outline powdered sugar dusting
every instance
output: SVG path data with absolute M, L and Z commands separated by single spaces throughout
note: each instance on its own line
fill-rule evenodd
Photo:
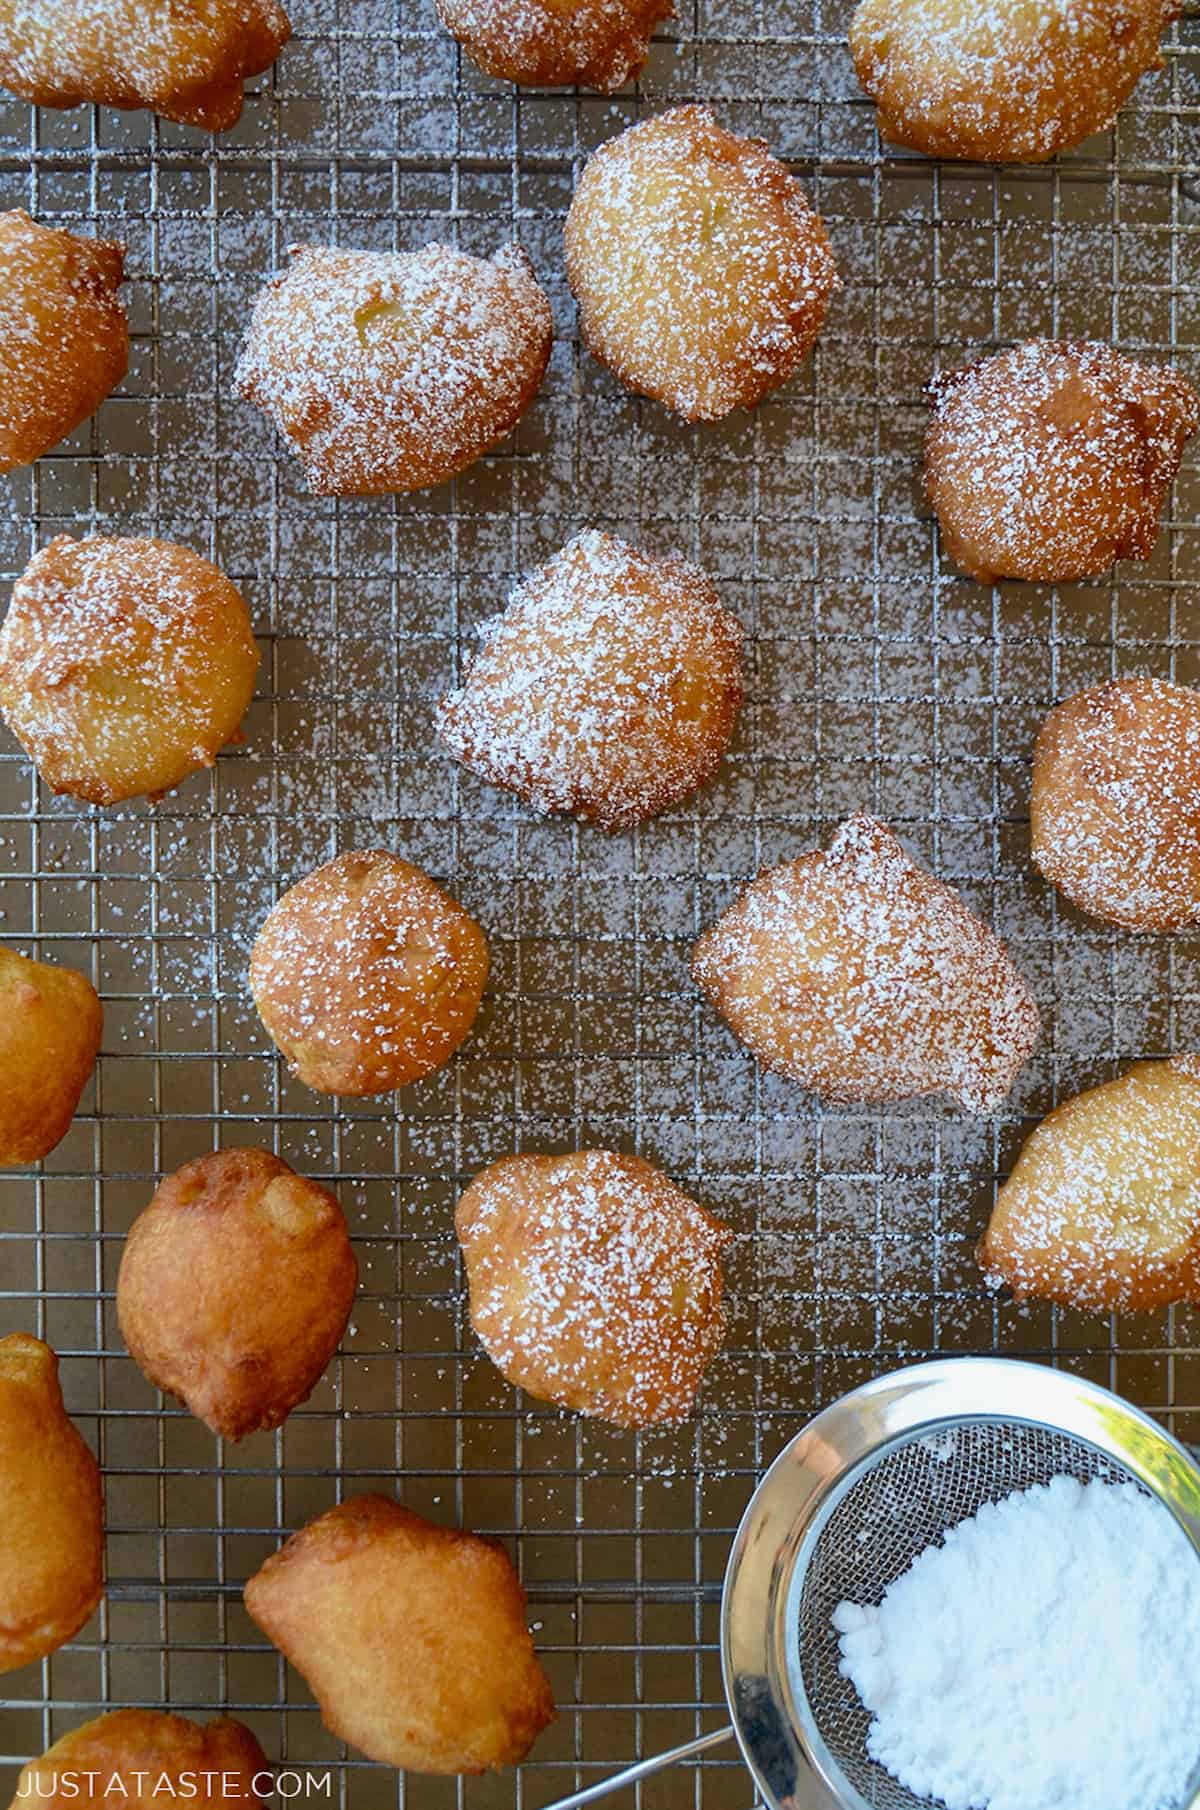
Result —
M 536 1395 L 629 1426 L 679 1419 L 690 1412 L 702 1374 L 722 1340 L 720 1252 L 733 1234 L 642 1159 L 596 1150 L 563 1157 L 516 1156 L 479 1175 L 460 1203 L 455 1221 L 469 1270 L 472 1322 L 494 1363 L 510 1378 Z
M 486 261 L 438 244 L 428 244 L 420 252 L 397 254 L 295 245 L 290 270 L 272 280 L 256 304 L 234 381 L 239 394 L 269 411 L 302 460 L 309 484 L 317 494 L 355 495 L 408 491 L 440 482 L 462 470 L 510 432 L 536 393 L 548 364 L 553 328 L 550 306 L 523 251 L 513 244 Z
M 850 43 L 859 82 L 878 103 L 880 131 L 887 138 L 937 157 L 1039 161 L 1074 145 L 1108 125 L 1142 74 L 1158 63 L 1160 33 L 1181 11 L 1177 0 L 864 0 L 851 22 Z
M 203 6 L 147 5 L 144 0 L 0 0 L 0 82 L 27 99 L 46 106 L 69 107 L 89 100 L 120 108 L 149 107 L 167 118 L 219 130 L 234 124 L 242 111 L 242 82 L 269 67 L 290 35 L 290 20 L 278 0 L 208 0 Z
M 595 152 L 579 181 L 565 227 L 568 278 L 579 305 L 581 329 L 588 347 L 630 387 L 665 403 L 690 420 L 718 420 L 737 407 L 750 407 L 787 378 L 808 351 L 820 329 L 837 277 L 825 231 L 799 184 L 760 142 L 731 135 L 703 108 L 683 106 L 636 125 Z
M 1200 694 L 1154 677 L 1119 681 L 1078 694 L 1051 712 L 1038 737 L 1031 802 L 1032 856 L 1040 870 L 1080 908 L 1113 923 L 1140 930 L 1170 930 L 1200 921 Z
M 675 10 L 670 0 L 576 0 L 565 8 L 559 0 L 436 0 L 440 20 L 486 72 L 504 80 L 538 86 L 581 85 L 607 93 L 622 87 L 645 64 L 652 30 Z
M 1200 421 L 1200 399 L 1185 377 L 1167 368 L 1146 366 L 1098 342 L 1059 342 L 1034 340 L 972 366 L 943 373 L 929 385 L 934 407 L 926 441 L 925 484 L 950 555 L 972 576 L 1022 578 L 1052 582 L 1101 574 L 1119 558 L 1148 558 L 1157 535 L 1159 512 L 1178 469 L 1184 445 Z
M 692 973 L 737 1034 L 766 1065 L 797 1079 L 828 1100 L 887 1101 L 946 1091 L 973 1111 L 992 1111 L 1004 1101 L 1037 1039 L 1040 1018 L 1031 993 L 998 940 L 953 891 L 911 860 L 887 826 L 860 812 L 843 823 L 825 855 L 816 851 L 761 875 L 697 943 Z
M 1149 1310 L 1180 1300 L 1200 1301 L 1200 1056 L 1186 1055 L 1167 1061 L 1138 1064 L 1117 1080 L 1077 1096 L 1044 1119 L 1026 1143 L 1009 1180 L 1001 1187 L 979 1259 L 991 1287 L 1009 1286 L 1017 1295 L 1052 1299 L 1083 1309 Z
M 712 776 L 730 738 L 741 699 L 741 626 L 723 607 L 707 575 L 681 559 L 657 560 L 606 534 L 592 530 L 577 537 L 512 592 L 505 614 L 484 625 L 482 647 L 468 670 L 465 685 L 442 701 L 437 732 L 453 754 L 481 776 L 518 794 L 545 812 L 568 811 L 613 829 L 639 822 L 683 798 Z
M 250 988 L 266 1027 L 303 1080 L 322 1091 L 361 1094 L 389 1091 L 439 1067 L 467 1035 L 479 1005 L 488 968 L 484 935 L 462 909 L 419 869 L 382 849 L 342 855 L 294 885 L 269 914 L 255 942 L 250 965 Z

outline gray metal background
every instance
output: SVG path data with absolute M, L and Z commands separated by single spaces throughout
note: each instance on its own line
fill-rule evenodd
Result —
M 348 1804 L 532 1806 L 713 1722 L 721 1710 L 715 1604 L 729 1537 L 761 1466 L 818 1404 L 880 1368 L 934 1351 L 1001 1351 L 1052 1359 L 1110 1384 L 1200 1438 L 1200 1328 L 1195 1311 L 1118 1322 L 993 1304 L 971 1259 L 995 1183 L 1037 1115 L 1132 1056 L 1198 1046 L 1195 940 L 1109 935 L 1056 904 L 1027 866 L 1027 761 L 1039 716 L 1055 697 L 1119 671 L 1199 679 L 1197 470 L 1186 467 L 1153 561 L 1091 586 L 980 588 L 942 566 L 917 480 L 924 383 L 932 369 L 1017 336 L 1097 335 L 1200 375 L 1200 204 L 1186 177 L 1200 149 L 1200 31 L 1186 20 L 1114 130 L 1048 169 L 941 167 L 881 150 L 844 46 L 849 0 L 692 5 L 656 46 L 637 97 L 517 94 L 478 75 L 417 0 L 300 0 L 296 37 L 218 142 L 142 115 L 0 107 L 0 204 L 126 240 L 135 353 L 126 385 L 71 442 L 7 481 L 0 560 L 6 579 L 60 530 L 165 534 L 213 555 L 246 590 L 265 656 L 246 744 L 157 806 L 97 812 L 49 797 L 5 733 L 0 744 L 0 935 L 92 974 L 107 1009 L 103 1056 L 75 1127 L 38 1174 L 0 1177 L 0 1330 L 36 1329 L 61 1351 L 67 1398 L 107 1472 L 109 1595 L 70 1649 L 0 1681 L 0 1754 L 15 1763 L 106 1705 L 228 1706 L 254 1726 L 273 1760 L 342 1763 L 305 1693 L 244 1617 L 238 1587 L 280 1536 L 348 1491 L 397 1487 L 413 1509 L 501 1534 L 517 1556 L 563 1715 L 521 1774 L 465 1783 L 403 1780 L 354 1756 L 340 1773 Z M 1035 985 L 1047 1034 L 1004 1119 L 980 1122 L 944 1109 L 820 1113 L 798 1089 L 760 1074 L 698 1000 L 685 970 L 692 937 L 756 867 L 807 847 L 862 804 L 876 810 L 998 925 Z M 455 771 L 432 746 L 429 710 L 513 576 L 588 523 L 700 559 L 747 624 L 749 696 L 732 758 L 698 803 L 617 839 L 534 817 Z M 646 110 L 696 97 L 794 163 L 828 221 L 845 283 L 814 358 L 754 415 L 691 431 L 629 395 L 579 351 L 562 273 L 561 223 L 580 158 Z M 252 296 L 292 240 L 407 248 L 438 237 L 487 253 L 514 233 L 526 244 L 555 302 L 559 334 L 546 386 L 512 442 L 452 486 L 398 501 L 314 502 L 262 419 L 230 397 L 230 376 Z M 473 1345 L 459 1284 L 450 1210 L 464 1178 L 503 1152 L 615 1144 L 656 1159 L 738 1229 L 728 1263 L 730 1336 L 689 1425 L 637 1437 L 518 1401 Z M 263 1143 L 339 1187 L 362 1261 L 362 1289 L 343 1354 L 282 1432 L 226 1448 L 147 1386 L 122 1350 L 110 1299 L 123 1235 L 162 1172 L 217 1143 Z M 477 1032 L 449 1070 L 395 1100 L 331 1103 L 290 1082 L 259 1029 L 244 986 L 247 946 L 279 888 L 339 849 L 391 845 L 443 877 L 489 930 L 495 973 Z M 746 1806 L 748 1778 L 723 1749 L 700 1767 L 644 1788 L 646 1806 Z

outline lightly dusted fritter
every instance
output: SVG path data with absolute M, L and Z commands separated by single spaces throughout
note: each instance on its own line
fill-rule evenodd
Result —
M 594 529 L 576 537 L 513 590 L 504 613 L 483 626 L 481 647 L 469 663 L 463 685 L 441 701 L 436 724 L 440 740 L 468 769 L 546 812 L 567 812 L 612 831 L 632 827 L 681 801 L 714 775 L 732 736 L 742 698 L 742 626 L 725 610 L 708 575 L 681 558 L 657 559 Z

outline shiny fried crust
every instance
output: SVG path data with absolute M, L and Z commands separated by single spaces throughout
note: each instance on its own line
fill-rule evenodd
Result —
M 671 0 L 436 0 L 440 20 L 482 70 L 499 79 L 532 86 L 583 86 L 608 94 L 637 76 L 646 62 L 653 30 L 675 10 Z
M 1004 1102 L 1037 1040 L 1040 1019 L 1031 993 L 1001 944 L 954 891 L 912 860 L 886 825 L 862 813 L 844 822 L 826 853 L 815 851 L 762 874 L 697 942 L 692 975 L 734 1032 L 766 1066 L 795 1079 L 829 1102 L 889 1102 L 944 1092 L 973 1112 L 994 1111 Z
M 999 0 L 862 0 L 850 24 L 850 48 L 860 85 L 877 102 L 879 131 L 888 140 L 940 158 L 1039 162 L 1107 127 L 1144 72 L 1159 65 L 1160 34 L 1181 10 L 1173 0 Z
M 237 393 L 267 411 L 301 460 L 309 486 L 316 494 L 355 495 L 410 491 L 439 483 L 465 469 L 512 431 L 538 391 L 549 359 L 553 331 L 550 305 L 523 250 L 510 244 L 488 261 L 433 243 L 414 253 L 399 254 L 296 246 L 289 270 L 271 282 L 257 301 L 235 379 Z
M 203 1725 L 169 1712 L 129 1708 L 100 1716 L 71 1731 L 22 1770 L 10 1810 L 29 1803 L 45 1803 L 59 1807 L 90 1805 L 102 1810 L 127 1810 L 133 1805 L 159 1810 L 166 1803 L 183 1799 L 202 1804 L 247 1805 L 270 1794 L 273 1781 L 264 1752 L 251 1731 L 232 1718 L 222 1717 Z
M 431 1774 L 475 1774 L 520 1762 L 555 1714 L 552 1695 L 526 1626 L 526 1599 L 504 1548 L 472 1533 L 434 1525 L 383 1496 L 367 1495 L 345 1502 L 307 1525 L 263 1565 L 244 1587 L 249 1615 L 307 1681 L 327 1727 L 336 1736 L 385 1764 Z
M 629 387 L 671 407 L 687 420 L 718 420 L 737 407 L 751 407 L 792 373 L 817 338 L 836 279 L 834 261 L 823 226 L 798 183 L 761 143 L 726 132 L 704 108 L 685 106 L 651 118 L 604 145 L 588 161 L 564 226 L 568 276 L 579 307 L 581 333 L 590 351 Z
M 703 572 L 680 559 L 654 559 L 611 536 L 593 530 L 577 537 L 514 590 L 505 613 L 485 626 L 482 647 L 469 666 L 464 686 L 443 700 L 436 723 L 442 742 L 467 768 L 545 811 L 565 811 L 614 831 L 638 823 L 680 801 L 713 776 L 732 735 L 741 701 L 741 626 L 721 605 L 715 587 Z
M 0 474 L 36 460 L 84 422 L 124 377 L 128 365 L 129 339 L 127 320 L 117 293 L 123 280 L 124 246 L 112 241 L 84 237 L 43 226 L 20 209 L 0 214 L 0 457 Z
M 95 1609 L 102 1594 L 103 1504 L 98 1463 L 64 1411 L 55 1353 L 39 1340 L 18 1332 L 0 1340 L 0 1673 L 45 1657 L 76 1635 Z
M 1037 738 L 1030 805 L 1032 857 L 1039 870 L 1082 911 L 1127 929 L 1161 932 L 1200 922 L 1200 693 L 1154 678 L 1131 678 L 1080 692 L 1050 712 Z
M 1200 399 L 1186 378 L 1169 368 L 1143 365 L 1101 343 L 1031 341 L 982 362 L 942 374 L 930 384 L 933 407 L 925 447 L 925 485 L 947 553 L 966 573 L 987 583 L 999 577 L 1054 582 L 1101 575 L 1118 559 L 1147 559 L 1157 537 L 1160 512 L 1200 414 Z
M 420 869 L 384 850 L 340 855 L 285 892 L 264 923 L 252 950 L 250 987 L 263 1023 L 299 1078 L 317 1091 L 355 1095 L 388 1092 L 441 1068 L 471 1031 L 489 970 L 487 942 L 478 925 Z
M 189 4 L 150 4 L 139 0 L 0 0 L 0 83 L 31 103 L 65 109 L 90 101 L 120 109 L 148 108 L 167 119 L 218 132 L 235 124 L 243 110 L 243 81 L 268 69 L 292 33 L 288 16 L 276 0 L 189 0 Z
M 210 562 L 186 548 L 158 540 L 58 537 L 38 553 L 14 586 L 10 608 L 0 632 L 0 710 L 50 789 L 96 804 L 113 804 L 139 795 L 158 798 L 191 774 L 212 764 L 219 749 L 234 738 L 252 697 L 259 658 L 245 603 L 231 582 Z
M 1200 1057 L 1190 1055 L 1136 1065 L 1120 1078 L 1072 1098 L 1045 1119 L 1026 1142 L 1008 1181 L 1002 1186 L 978 1257 L 991 1287 L 1009 1287 L 1019 1299 L 1032 1297 L 1090 1310 L 1150 1311 L 1181 1301 L 1200 1304 Z
M 177 1396 L 216 1433 L 231 1439 L 278 1426 L 311 1393 L 342 1338 L 353 1302 L 358 1272 L 341 1206 L 330 1191 L 295 1174 L 278 1156 L 256 1149 L 235 1149 L 195 1158 L 163 1181 L 129 1233 L 116 1285 L 119 1323 L 129 1351 L 152 1385 Z
M 102 1008 L 94 989 L 84 976 L 73 970 L 28 959 L 0 945 L 0 1165 L 13 1166 L 36 1162 L 48 1154 L 66 1134 L 95 1063 L 102 1031 Z
M 690 1412 L 705 1369 L 720 1347 L 723 1335 L 721 1252 L 733 1233 L 643 1159 L 597 1149 L 565 1156 L 520 1155 L 501 1160 L 478 1175 L 459 1201 L 455 1222 L 467 1269 L 472 1324 L 492 1360 L 510 1382 L 544 1400 L 624 1426 L 637 1427 L 681 1420 Z

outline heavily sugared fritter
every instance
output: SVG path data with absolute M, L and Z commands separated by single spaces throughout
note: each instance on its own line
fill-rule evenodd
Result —
M 674 11 L 672 0 L 436 0 L 440 19 L 480 68 L 497 79 L 533 86 L 581 86 L 609 94 L 637 76 L 645 63 L 654 29 Z
M 761 143 L 730 134 L 705 109 L 687 105 L 653 117 L 605 144 L 589 160 L 572 201 L 565 227 L 568 278 L 578 303 L 583 341 L 628 387 L 667 405 L 688 420 L 718 420 L 737 407 L 750 407 L 788 378 L 811 347 L 821 327 L 837 277 L 828 239 L 801 186 Z
M 329 1731 L 385 1764 L 431 1774 L 475 1774 L 520 1762 L 555 1714 L 552 1694 L 527 1632 L 525 1595 L 504 1548 L 473 1533 L 435 1525 L 382 1496 L 366 1495 L 347 1501 L 309 1523 L 264 1564 L 244 1588 L 249 1615 L 308 1682 Z
M 316 1385 L 345 1332 L 358 1274 L 342 1209 L 331 1191 L 295 1174 L 279 1157 L 258 1149 L 232 1149 L 195 1158 L 163 1181 L 128 1233 L 117 1282 L 117 1316 L 129 1351 L 151 1384 L 179 1398 L 216 1433 L 232 1440 L 279 1426 Z
M 1026 1142 L 1008 1181 L 1001 1187 L 980 1252 L 980 1263 L 993 1287 L 1008 1286 L 1018 1298 L 1034 1297 L 1094 1311 L 1151 1311 L 1181 1300 L 1200 1305 L 1200 1058 L 1190 1055 L 1135 1065 L 1120 1078 L 1072 1098 L 1045 1119 Z
M 299 457 L 309 486 L 316 494 L 341 496 L 411 491 L 437 484 L 464 470 L 512 431 L 539 389 L 549 359 L 553 327 L 549 302 L 520 246 L 508 245 L 489 260 L 463 254 L 443 244 L 430 244 L 412 254 L 302 246 L 293 248 L 291 267 L 268 285 L 255 306 L 234 383 L 239 395 L 266 410 Z
M 129 352 L 129 326 L 117 293 L 123 281 L 124 247 L 119 243 L 46 227 L 20 209 L 0 214 L 0 474 L 32 462 L 68 436 L 95 411 L 126 374 Z
M 99 1470 L 93 1454 L 64 1411 L 56 1354 L 44 1342 L 19 1332 L 0 1340 L 0 1673 L 40 1660 L 74 1637 L 94 1611 L 102 1595 L 103 1502 Z
M 889 1102 L 944 1092 L 977 1113 L 1001 1106 L 1038 1038 L 1039 1015 L 1030 991 L 995 935 L 972 913 L 957 893 L 911 859 L 885 824 L 859 813 L 843 824 L 826 852 L 814 851 L 760 875 L 698 941 L 693 958 L 693 976 L 737 1036 L 766 1066 L 793 1078 L 829 1102 Z
M 16 583 L 0 636 L 0 710 L 51 790 L 104 806 L 139 796 L 159 797 L 214 760 L 221 747 L 235 738 L 253 693 L 259 659 L 245 602 L 230 581 L 210 562 L 187 548 L 158 540 L 98 537 L 79 541 L 60 535 L 37 554 Z
M 1160 512 L 1179 467 L 1183 449 L 1200 420 L 1200 399 L 1185 377 L 1167 367 L 1144 365 L 1098 342 L 1031 341 L 978 363 L 943 373 L 930 384 L 933 409 L 925 447 L 925 483 L 947 553 L 966 573 L 987 583 L 999 578 L 1063 582 L 1104 573 L 1119 559 L 1147 559 L 1157 538 Z
M 1200 922 L 1200 693 L 1156 678 L 1130 678 L 1078 693 L 1052 710 L 1039 733 L 1035 751 L 1030 809 L 1032 854 L 1035 866 L 1081 910 L 1126 929 L 1164 932 Z
M 292 32 L 288 16 L 277 0 L 172 0 L 148 5 L 147 0 L 0 0 L 0 83 L 33 104 L 63 109 L 90 102 L 122 109 L 147 108 L 169 120 L 220 132 L 236 123 L 243 109 L 243 82 L 266 71 L 273 63 Z
M 163 1803 L 184 1799 L 206 1808 L 238 1802 L 245 1809 L 271 1793 L 273 1780 L 265 1754 L 250 1730 L 232 1718 L 222 1716 L 204 1725 L 162 1710 L 126 1709 L 104 1714 L 74 1729 L 22 1769 L 10 1810 L 18 1810 L 27 1803 L 50 1804 L 56 1810 L 80 1810 L 162 1810 Z
M 94 1067 L 102 1032 L 102 1007 L 92 984 L 75 970 L 29 959 L 0 945 L 0 1166 L 16 1166 L 36 1162 L 48 1154 L 66 1133 Z
M 515 1155 L 492 1165 L 477 1176 L 459 1201 L 455 1221 L 469 1279 L 471 1322 L 491 1358 L 509 1381 L 539 1398 L 628 1427 L 676 1421 L 690 1413 L 703 1375 L 723 1339 L 721 1252 L 733 1233 L 647 1161 L 627 1155 L 594 1149 L 570 1155 Z
M 1180 11 L 1178 0 L 863 0 L 850 23 L 850 48 L 860 84 L 877 103 L 879 129 L 884 138 L 941 159 L 1039 162 L 1107 127 L 1144 72 L 1160 65 L 1160 34 Z
M 489 949 L 481 928 L 420 869 L 384 850 L 375 850 L 341 855 L 299 881 L 282 896 L 261 927 L 252 952 L 249 984 L 262 1021 L 300 1079 L 318 1091 L 354 1095 L 388 1092 L 442 1067 L 467 1036 L 475 1019 L 487 977 Z
M 721 605 L 716 588 L 703 572 L 679 558 L 656 559 L 605 533 L 582 533 L 515 589 L 503 614 L 484 626 L 482 647 L 471 662 L 463 686 L 442 701 L 437 730 L 446 747 L 475 773 L 545 811 L 564 811 L 612 830 L 631 826 L 677 803 L 713 776 L 732 735 L 741 699 L 741 626 Z

